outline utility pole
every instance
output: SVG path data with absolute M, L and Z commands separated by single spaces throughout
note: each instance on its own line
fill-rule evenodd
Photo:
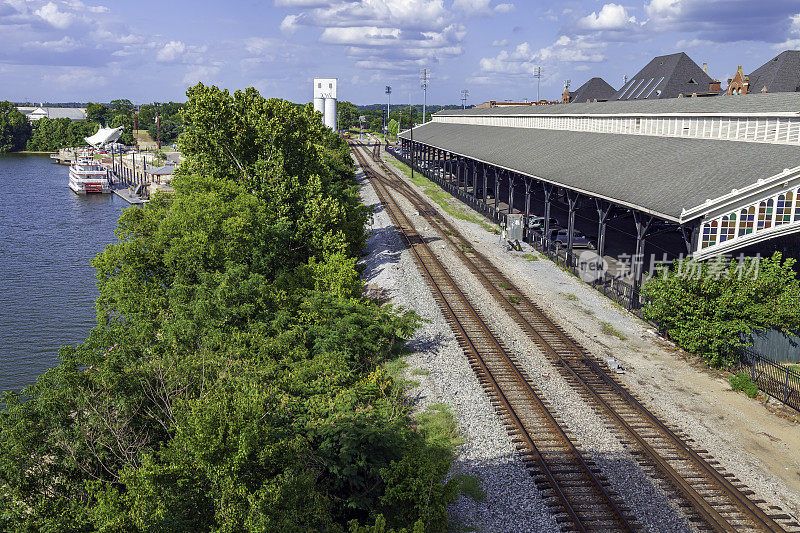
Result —
M 160 105 L 157 103 L 155 104 L 156 108 L 156 114 L 157 136 L 157 147 L 159 151 L 161 149 L 160 132 Z
M 466 89 L 462 89 L 461 92 L 462 109 L 465 109 L 466 102 L 468 95 L 469 97 L 469 91 Z
M 423 117 L 422 124 L 424 124 L 426 120 L 426 104 L 427 90 L 429 82 L 429 68 L 424 68 L 420 70 L 420 81 L 424 96 L 423 103 Z
M 385 93 L 387 96 L 387 107 L 385 123 L 385 132 L 388 136 L 388 128 L 390 109 L 390 97 L 392 90 L 391 86 L 387 85 L 385 87 Z
M 540 82 L 542 75 L 542 70 L 540 66 L 536 66 L 534 70 L 533 77 L 537 78 L 537 105 L 540 100 Z
M 414 156 L 413 133 L 413 107 L 411 104 L 411 96 L 409 93 L 409 100 L 410 122 L 411 126 L 410 127 L 410 144 L 411 149 L 410 156 L 411 165 L 410 163 L 411 173 L 411 177 L 412 183 L 414 178 Z

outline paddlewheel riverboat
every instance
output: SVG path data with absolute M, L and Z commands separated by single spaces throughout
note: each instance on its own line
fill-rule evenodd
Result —
M 112 192 L 108 172 L 98 163 L 89 158 L 82 157 L 76 159 L 71 165 L 69 171 L 69 186 L 75 193 L 80 194 L 96 193 L 105 194 Z

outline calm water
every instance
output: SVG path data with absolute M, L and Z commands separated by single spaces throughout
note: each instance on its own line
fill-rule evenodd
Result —
M 94 303 L 97 294 L 95 272 L 88 261 L 115 240 L 114 231 L 121 209 L 129 205 L 116 195 L 77 196 L 67 187 L 69 167 L 53 164 L 47 156 L 11 156 L 0 156 L 0 391 L 23 387 L 33 382 L 38 375 L 56 364 L 59 345 L 83 342 L 95 322 Z

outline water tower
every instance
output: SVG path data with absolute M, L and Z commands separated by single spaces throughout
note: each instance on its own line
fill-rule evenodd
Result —
M 323 113 L 323 123 L 327 126 L 335 130 L 337 129 L 337 84 L 338 78 L 314 78 L 314 110 Z

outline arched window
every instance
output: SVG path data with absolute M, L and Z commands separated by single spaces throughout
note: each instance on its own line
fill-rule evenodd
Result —
M 773 210 L 773 199 L 768 199 L 770 200 L 760 202 L 759 206 L 757 224 L 756 230 L 759 230 L 772 227 L 771 226 Z
M 754 228 L 755 210 L 755 206 L 751 206 L 748 208 L 742 209 L 740 213 L 741 218 L 740 219 L 739 235 L 740 237 L 744 235 L 752 233 Z
M 793 198 L 793 192 L 788 192 L 778 196 L 776 207 L 776 213 L 775 224 L 776 226 L 791 222 Z
M 795 193 L 796 202 L 795 206 L 794 215 L 794 221 L 800 221 L 800 189 L 798 189 Z
M 735 236 L 736 224 L 736 213 L 732 213 L 729 215 L 723 216 L 721 220 L 720 228 L 719 241 L 721 243 L 733 238 Z
M 702 242 L 701 247 L 704 248 L 715 245 L 717 241 L 718 226 L 718 222 L 719 221 L 715 220 L 710 223 L 706 223 L 703 227 Z

